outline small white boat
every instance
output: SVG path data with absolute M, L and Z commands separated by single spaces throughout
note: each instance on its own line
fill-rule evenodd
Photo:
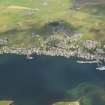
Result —
M 97 70 L 104 71 L 105 70 L 105 66 L 101 66 L 101 67 L 96 68 Z
M 27 59 L 31 60 L 35 58 L 30 55 L 27 55 Z

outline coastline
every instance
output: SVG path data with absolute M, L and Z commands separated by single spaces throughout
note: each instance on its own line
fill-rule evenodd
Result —
M 20 48 L 8 47 L 6 46 L 1 49 L 0 50 L 0 54 L 12 54 L 23 55 L 27 55 L 25 56 L 29 55 L 30 55 L 30 56 L 35 54 L 38 55 L 44 55 L 48 56 L 46 55 L 51 56 L 62 56 L 68 58 L 74 57 L 74 58 L 86 60 L 100 60 L 105 61 L 104 54 L 103 57 L 100 53 L 100 55 L 95 54 L 91 54 L 87 52 L 88 53 L 84 52 L 84 53 L 78 50 L 80 50 L 78 47 L 78 49 L 73 51 L 60 48 L 57 48 L 53 47 L 48 50 L 39 48 L 34 48 L 36 47 L 32 48 Z

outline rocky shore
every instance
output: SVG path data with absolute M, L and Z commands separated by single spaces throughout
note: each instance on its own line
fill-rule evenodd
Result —
M 87 53 L 82 51 L 81 48 L 79 48 L 75 50 L 70 50 L 59 48 L 53 47 L 48 49 L 34 48 L 36 47 L 32 48 L 20 48 L 8 47 L 6 46 L 1 49 L 0 50 L 0 54 L 11 54 L 26 55 L 30 55 L 30 56 L 35 54 L 38 55 L 44 55 L 48 56 L 46 55 L 53 56 L 62 56 L 68 58 L 72 58 L 70 57 L 77 58 L 87 60 L 104 60 L 105 62 L 105 55 L 99 54 L 97 56 L 97 52 L 96 54 L 90 54 L 88 51 Z

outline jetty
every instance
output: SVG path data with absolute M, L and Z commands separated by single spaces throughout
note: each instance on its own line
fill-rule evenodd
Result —
M 98 63 L 98 61 L 97 60 L 91 61 L 79 61 L 78 59 L 77 63 L 84 64 L 89 64 Z

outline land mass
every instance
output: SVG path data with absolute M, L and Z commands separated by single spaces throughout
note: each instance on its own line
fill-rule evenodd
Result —
M 0 54 L 8 53 L 24 55 L 28 55 L 29 56 L 33 54 L 44 55 L 59 56 L 63 56 L 68 58 L 72 57 L 76 58 L 80 58 L 88 60 L 105 61 L 105 23 L 104 25 L 105 18 L 104 11 L 105 7 L 105 3 L 104 0 L 67 0 L 35 0 L 27 1 L 29 0 L 18 0 L 14 1 L 10 0 L 6 1 L 1 0 L 0 3 L 0 12 L 1 10 L 0 17 L 0 27 L 1 25 L 0 32 Z

